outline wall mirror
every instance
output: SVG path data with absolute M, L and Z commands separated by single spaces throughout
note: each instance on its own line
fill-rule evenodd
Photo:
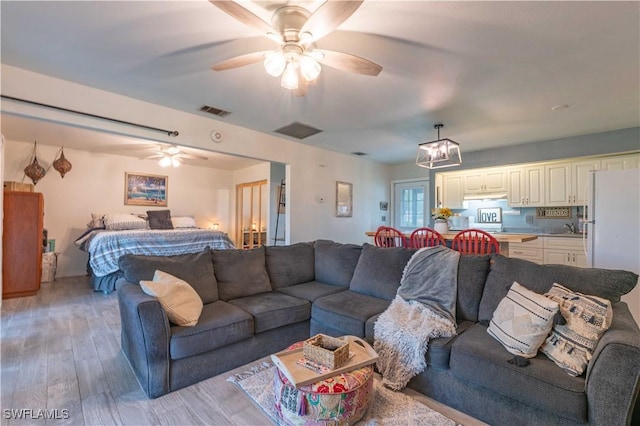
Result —
M 350 183 L 342 182 L 336 181 L 336 217 L 352 217 L 352 195 L 353 185 Z

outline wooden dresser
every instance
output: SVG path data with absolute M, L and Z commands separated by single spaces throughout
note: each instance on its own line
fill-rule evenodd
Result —
M 42 194 L 33 192 L 20 192 L 4 191 L 3 247 L 2 272 L 2 299 L 9 298 L 35 295 L 40 287 L 42 268 L 43 230 L 44 203 Z

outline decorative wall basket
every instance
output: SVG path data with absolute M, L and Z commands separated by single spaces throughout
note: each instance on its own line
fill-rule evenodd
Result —
M 31 162 L 24 170 L 25 175 L 29 177 L 32 181 L 35 186 L 38 181 L 44 177 L 46 173 L 46 171 L 38 162 L 36 153 L 37 143 L 38 142 L 34 142 L 33 159 Z
M 72 164 L 65 158 L 63 148 L 61 150 L 60 157 L 53 162 L 53 166 L 55 170 L 59 172 L 62 178 L 64 178 L 65 174 L 69 172 L 72 168 Z

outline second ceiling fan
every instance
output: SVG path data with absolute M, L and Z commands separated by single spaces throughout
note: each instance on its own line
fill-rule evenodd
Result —
M 363 1 L 326 1 L 313 13 L 300 6 L 285 5 L 274 11 L 270 24 L 234 1 L 222 0 L 209 0 L 212 4 L 239 21 L 264 33 L 264 35 L 278 43 L 279 47 L 275 50 L 255 52 L 234 57 L 217 64 L 212 67 L 216 72 L 240 67 L 263 61 L 266 71 L 275 78 L 281 76 L 281 87 L 293 90 L 299 95 L 305 95 L 307 84 L 316 80 L 321 70 L 320 63 L 344 71 L 365 75 L 376 76 L 383 70 L 381 66 L 361 57 L 343 52 L 315 48 L 315 42 L 333 31 L 355 12 Z

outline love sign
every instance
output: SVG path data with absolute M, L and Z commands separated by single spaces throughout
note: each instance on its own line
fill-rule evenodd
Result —
M 492 208 L 479 208 L 476 222 L 481 223 L 502 223 L 502 208 L 498 207 L 494 207 Z

